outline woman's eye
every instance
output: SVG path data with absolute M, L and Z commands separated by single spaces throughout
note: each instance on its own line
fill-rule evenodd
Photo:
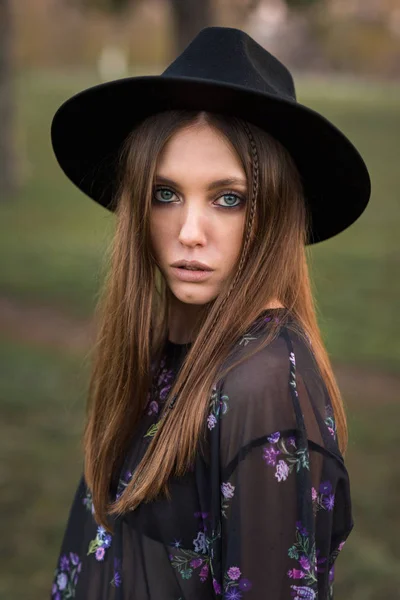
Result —
M 165 203 L 169 203 L 168 202 L 174 194 L 171 189 L 165 188 L 157 188 L 154 193 L 154 197 L 157 201 Z M 156 197 L 157 192 L 158 194 L 159 192 L 161 197 Z
M 240 196 L 232 192 L 227 192 L 221 196 L 220 195 L 220 199 L 224 199 L 225 204 L 219 205 L 224 208 L 235 208 L 241 205 L 245 201 Z M 168 188 L 160 187 L 155 189 L 153 198 L 158 202 L 166 204 L 170 203 L 175 193 Z
M 225 206 L 221 205 L 225 208 L 234 207 L 240 206 L 244 201 L 239 195 L 229 192 L 224 194 L 220 197 L 223 199 L 228 198 L 227 203 Z M 235 205 L 235 201 L 239 201 L 236 203 Z

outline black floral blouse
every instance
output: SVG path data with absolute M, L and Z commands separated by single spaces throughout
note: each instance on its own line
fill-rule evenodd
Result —
M 291 321 L 281 326 L 278 337 L 269 345 L 233 369 L 215 385 L 211 393 L 207 421 L 207 452 L 198 455 L 193 469 L 183 477 L 171 479 L 171 498 L 142 504 L 124 516 L 116 518 L 114 534 L 110 535 L 95 523 L 92 499 L 82 474 L 72 505 L 50 593 L 53 600 L 204 600 L 215 599 L 238 600 L 333 600 L 334 562 L 353 527 L 348 473 L 337 444 L 336 428 L 329 396 L 313 357 L 311 346 L 292 329 Z M 153 364 L 153 383 L 142 421 L 133 436 L 131 448 L 121 472 L 115 496 L 122 494 L 154 433 L 160 410 L 190 344 L 177 344 L 167 340 L 162 358 L 157 367 Z M 248 351 L 266 331 L 272 319 L 281 320 L 284 309 L 270 309 L 263 312 L 237 344 L 235 358 Z

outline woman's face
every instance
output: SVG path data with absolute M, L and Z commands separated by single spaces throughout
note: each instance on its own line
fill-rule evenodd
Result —
M 245 173 L 239 159 L 227 140 L 219 135 L 207 124 L 201 123 L 193 127 L 180 130 L 168 142 L 159 157 L 153 194 L 150 224 L 153 249 L 158 265 L 171 291 L 178 301 L 188 304 L 203 305 L 217 297 L 224 281 L 228 278 L 238 258 L 245 224 L 245 206 L 247 190 Z M 199 261 L 213 269 L 198 281 L 185 281 L 181 279 L 192 272 L 170 266 L 178 260 Z M 239 181 L 222 183 L 217 180 L 235 179 Z

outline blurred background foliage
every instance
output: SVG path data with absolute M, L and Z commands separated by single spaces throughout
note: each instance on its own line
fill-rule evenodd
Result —
M 102 258 L 113 234 L 113 216 L 86 197 L 67 180 L 57 165 L 50 146 L 50 123 L 55 110 L 68 97 L 86 87 L 120 76 L 160 73 L 204 23 L 241 27 L 289 66 L 294 74 L 298 100 L 325 115 L 353 141 L 367 163 L 372 181 L 372 199 L 363 216 L 347 231 L 310 249 L 309 256 L 321 326 L 345 400 L 349 422 L 349 448 L 346 459 L 351 481 L 355 527 L 336 564 L 336 597 L 351 600 L 400 600 L 399 539 L 400 468 L 397 459 L 398 442 L 400 365 L 399 273 L 400 25 L 398 0 L 318 0 L 313 2 L 266 0 L 212 0 L 202 3 L 181 0 L 121 1 L 111 6 L 111 0 L 1 0 L 0 5 L 0 392 L 1 424 L 0 505 L 2 518 L 0 600 L 40 600 L 47 598 L 70 505 L 82 467 L 81 439 L 94 306 L 102 279 Z

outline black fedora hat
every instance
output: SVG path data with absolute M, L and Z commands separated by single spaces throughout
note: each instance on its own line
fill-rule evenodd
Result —
M 51 137 L 54 153 L 62 169 L 71 181 L 92 199 L 110 210 L 115 210 L 116 159 L 122 143 L 131 130 L 146 117 L 157 112 L 172 109 L 204 110 L 236 115 L 266 130 L 283 144 L 291 154 L 301 175 L 307 204 L 311 214 L 311 232 L 308 243 L 312 244 L 334 236 L 350 226 L 363 212 L 370 198 L 371 184 L 367 168 L 359 152 L 345 135 L 321 114 L 297 102 L 292 75 L 284 65 L 246 33 L 236 28 L 220 27 L 208 27 L 203 29 L 161 75 L 130 77 L 108 82 L 85 89 L 64 102 L 54 115 L 51 127 Z

